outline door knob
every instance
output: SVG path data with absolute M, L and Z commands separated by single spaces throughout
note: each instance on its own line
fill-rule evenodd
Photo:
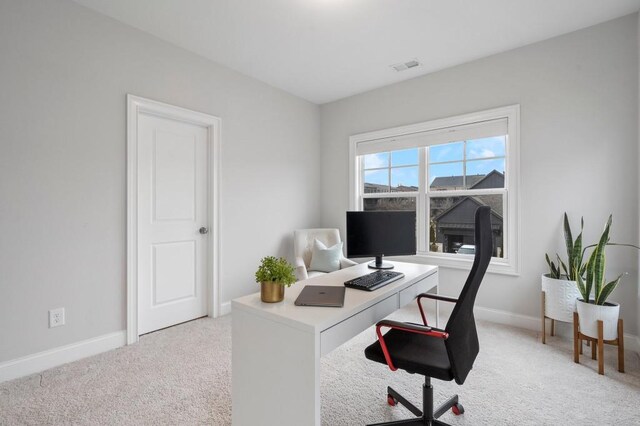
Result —
M 201 227 L 199 230 L 199 233 L 205 235 L 203 234 L 207 234 L 209 230 L 205 227 Z

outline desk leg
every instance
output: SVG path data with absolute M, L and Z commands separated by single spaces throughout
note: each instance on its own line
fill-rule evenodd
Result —
M 440 327 L 439 326 L 439 322 L 440 308 L 439 304 L 440 302 L 436 300 L 436 328 Z M 436 294 L 438 294 L 438 286 L 435 287 Z
M 234 426 L 257 425 L 302 426 L 320 426 L 320 388 L 319 384 L 320 352 L 319 338 L 311 332 L 307 332 L 239 310 L 234 310 L 232 320 L 232 422 Z
M 435 327 L 438 328 L 439 326 L 439 322 L 440 308 L 439 303 L 441 303 L 437 300 L 435 300 Z M 439 293 L 439 284 L 436 284 L 433 288 L 426 292 L 434 294 L 438 295 Z

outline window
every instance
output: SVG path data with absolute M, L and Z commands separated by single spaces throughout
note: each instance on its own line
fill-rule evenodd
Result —
M 487 205 L 492 209 L 492 233 L 494 250 L 490 271 L 518 274 L 517 214 L 518 150 L 519 106 L 512 106 L 467 115 L 359 135 L 351 137 L 350 154 L 351 210 L 416 210 L 417 220 L 418 256 L 427 262 L 445 266 L 468 267 L 473 260 L 474 247 L 474 213 L 478 206 Z
M 486 138 L 438 144 L 427 147 L 428 183 L 425 187 L 429 214 L 429 234 L 427 238 L 428 251 L 438 253 L 473 254 L 474 251 L 465 246 L 474 246 L 474 213 L 478 206 L 489 205 L 492 210 L 493 257 L 505 258 L 503 221 L 507 194 L 505 190 L 506 134 Z
M 379 210 L 416 210 L 416 202 L 419 191 L 419 149 L 413 149 L 379 153 L 375 153 L 363 156 L 362 160 L 363 182 L 363 195 L 362 209 L 366 211 Z

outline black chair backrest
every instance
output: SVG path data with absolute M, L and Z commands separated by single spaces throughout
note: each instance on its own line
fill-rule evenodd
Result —
M 472 268 L 446 326 L 445 331 L 449 333 L 449 338 L 444 341 L 452 368 L 455 380 L 458 384 L 462 384 L 465 380 L 479 351 L 479 345 L 473 312 L 473 308 L 478 290 L 490 261 L 493 251 L 492 234 L 490 217 L 491 213 L 490 206 L 480 206 L 475 213 L 475 256 Z

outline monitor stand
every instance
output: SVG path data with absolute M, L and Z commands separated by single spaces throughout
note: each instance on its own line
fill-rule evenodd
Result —
M 374 269 L 393 269 L 394 267 L 395 266 L 389 263 L 386 263 L 382 261 L 383 255 L 381 255 L 375 257 L 375 261 L 370 262 L 368 265 L 369 268 Z

